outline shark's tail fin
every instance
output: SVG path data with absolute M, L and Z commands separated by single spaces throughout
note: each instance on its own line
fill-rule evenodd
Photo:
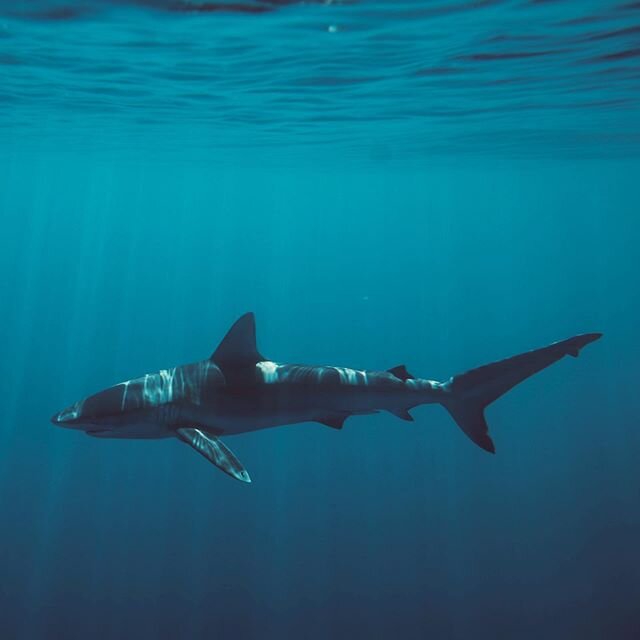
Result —
M 450 378 L 443 386 L 446 395 L 442 403 L 465 434 L 475 443 L 488 452 L 495 453 L 495 448 L 488 431 L 488 427 L 483 410 L 491 403 L 521 382 L 567 355 L 577 357 L 583 347 L 601 337 L 602 333 L 591 333 L 576 336 L 550 345 L 468 371 Z

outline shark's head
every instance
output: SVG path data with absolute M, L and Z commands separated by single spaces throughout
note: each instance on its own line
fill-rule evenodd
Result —
M 79 419 L 82 414 L 82 407 L 83 401 L 79 401 L 55 414 L 51 418 L 51 422 L 55 425 L 72 428 L 79 424 Z
M 115 426 L 131 418 L 133 413 L 138 412 L 143 408 L 143 379 L 138 379 L 119 384 L 99 392 L 73 404 L 52 416 L 51 420 L 53 424 L 68 428 L 85 430 L 94 428 Z
M 108 388 L 73 404 L 52 416 L 51 420 L 53 424 L 67 428 L 83 430 L 93 435 L 110 431 L 110 437 L 136 437 L 152 437 L 141 434 L 151 433 L 150 425 L 162 428 L 176 424 L 182 407 L 201 404 L 204 394 L 211 393 L 219 386 L 224 384 L 224 377 L 219 368 L 208 360 L 176 368 L 166 369 L 124 382 Z
M 169 369 L 165 369 L 108 388 L 75 403 L 52 416 L 51 420 L 53 424 L 67 428 L 83 430 L 92 435 L 107 437 L 159 437 L 151 427 L 161 429 L 174 428 L 183 417 L 182 409 L 199 406 L 216 394 L 216 390 L 227 385 L 229 376 L 233 377 L 239 370 L 243 375 L 256 370 L 256 364 L 267 360 L 257 352 L 255 341 L 255 321 L 252 313 L 244 315 L 234 324 L 211 357 L 205 360 Z

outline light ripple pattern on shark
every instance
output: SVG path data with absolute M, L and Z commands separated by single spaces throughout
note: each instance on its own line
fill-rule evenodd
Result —
M 171 437 L 180 439 L 226 473 L 242 482 L 250 482 L 248 473 L 234 455 L 219 438 L 266 428 L 306 422 L 317 422 L 340 430 L 348 417 L 386 411 L 403 420 L 413 421 L 409 409 L 422 404 L 442 404 L 463 431 L 477 446 L 493 454 L 495 450 L 484 415 L 485 407 L 519 383 L 567 355 L 576 357 L 583 347 L 601 337 L 599 333 L 583 334 L 454 376 L 445 382 L 416 378 L 402 364 L 385 371 L 369 371 L 337 366 L 313 366 L 278 363 L 264 358 L 257 349 L 254 315 L 248 312 L 233 325 L 211 357 L 202 361 L 162 370 L 115 385 L 77 402 L 53 416 L 53 424 L 83 431 L 97 438 L 130 438 L 153 439 Z

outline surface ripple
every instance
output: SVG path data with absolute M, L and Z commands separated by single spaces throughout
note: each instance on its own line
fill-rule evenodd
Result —
M 295 154 L 312 147 L 346 155 L 424 156 L 433 153 L 494 153 L 524 155 L 637 155 L 640 135 L 640 4 L 597 1 L 561 2 L 479 0 L 320 2 L 281 0 L 207 2 L 164 0 L 58 2 L 53 0 L 35 0 L 28 3 L 0 2 L 0 139 L 27 145 L 47 140 L 71 146 L 96 145 L 161 144 L 169 148 L 251 148 Z

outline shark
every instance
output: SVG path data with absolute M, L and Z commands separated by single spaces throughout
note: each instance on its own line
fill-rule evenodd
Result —
M 483 450 L 496 453 L 485 416 L 485 408 L 515 386 L 566 356 L 577 357 L 582 348 L 601 337 L 601 333 L 582 334 L 457 374 L 444 381 L 416 378 L 403 364 L 384 370 L 363 370 L 337 366 L 315 366 L 280 363 L 264 358 L 257 348 L 255 316 L 250 311 L 234 323 L 211 356 L 204 360 L 151 373 L 115 385 L 78 401 L 54 415 L 50 420 L 57 426 L 83 431 L 94 438 L 152 439 L 174 438 L 185 443 L 229 476 L 246 483 L 252 482 L 247 470 L 223 441 L 224 437 L 285 425 L 314 422 L 339 430 L 349 417 L 386 412 L 404 421 L 414 421 L 410 411 L 419 405 L 438 404 L 444 407 L 465 435 Z

